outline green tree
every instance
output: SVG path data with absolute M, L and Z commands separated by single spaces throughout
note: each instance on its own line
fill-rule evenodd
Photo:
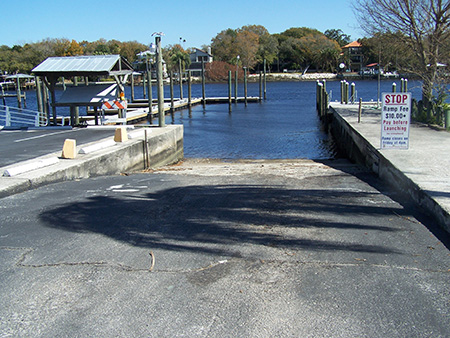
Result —
M 296 69 L 299 67 L 305 71 L 311 67 L 316 67 L 317 69 L 332 70 L 337 62 L 338 57 L 341 50 L 337 42 L 327 38 L 324 34 L 317 30 L 309 28 L 302 27 L 298 28 L 291 28 L 282 33 L 277 36 L 280 43 L 279 49 L 280 53 L 280 58 L 288 66 Z
M 324 32 L 324 34 L 328 39 L 336 41 L 339 45 L 341 47 L 345 46 L 346 45 L 351 42 L 351 38 L 350 35 L 344 34 L 342 30 L 340 29 L 329 29 Z
M 120 43 L 119 49 L 114 49 L 118 47 L 114 43 L 110 44 L 110 53 L 114 54 L 115 53 L 119 51 L 120 51 L 120 55 L 132 63 L 133 62 L 137 59 L 137 55 L 138 53 L 143 51 L 148 50 L 148 46 L 143 44 L 136 41 L 126 41 L 128 42 L 124 42 Z
M 401 34 L 398 41 L 408 46 L 414 53 L 417 66 L 415 73 L 420 76 L 423 81 L 422 96 L 425 105 L 432 101 L 434 88 L 439 79 L 438 64 L 442 62 L 442 49 L 447 43 L 450 33 L 450 2 L 439 0 L 399 0 L 395 1 L 383 0 L 354 0 L 354 11 L 364 31 L 372 36 L 378 33 Z
M 248 25 L 234 30 L 230 28 L 222 31 L 215 36 L 212 40 L 211 47 L 215 60 L 235 64 L 238 62 L 237 56 L 239 56 L 239 62 L 244 66 L 250 69 L 254 68 L 256 64 L 261 63 L 265 58 L 270 64 L 277 57 L 278 49 L 278 42 L 276 38 L 270 35 L 266 28 L 260 25 Z
M 163 56 L 166 62 L 169 71 L 179 72 L 183 72 L 191 63 L 189 53 L 183 49 L 179 43 L 174 45 L 170 45 L 166 48 L 165 48 L 163 52 Z M 180 67 L 180 60 L 181 62 L 181 70 Z
M 257 34 L 253 32 L 246 30 L 240 30 L 237 34 L 235 42 L 237 51 L 243 66 L 249 69 L 253 68 L 257 62 L 257 54 L 259 46 L 259 38 Z
M 220 61 L 230 62 L 235 59 L 238 54 L 235 42 L 238 33 L 234 30 L 230 28 L 225 30 L 224 30 L 217 34 L 212 40 L 211 49 L 214 56 L 215 60 Z
M 74 40 L 72 40 L 68 46 L 64 54 L 64 56 L 70 56 L 83 55 L 83 50 L 81 46 Z

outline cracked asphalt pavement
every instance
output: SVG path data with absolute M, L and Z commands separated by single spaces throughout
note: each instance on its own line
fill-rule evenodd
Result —
M 450 337 L 450 256 L 448 236 L 436 228 L 433 221 L 405 203 L 365 170 L 344 160 L 324 161 L 295 160 L 249 161 L 188 160 L 180 165 L 167 167 L 155 171 L 56 183 L 0 200 L 0 337 L 138 337 Z

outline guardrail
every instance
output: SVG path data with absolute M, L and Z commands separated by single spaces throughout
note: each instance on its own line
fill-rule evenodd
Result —
M 48 122 L 45 114 L 40 112 L 24 109 L 0 105 L 0 126 L 5 126 L 7 127 L 12 126 L 16 127 L 25 126 L 33 126 L 37 127 L 42 126 L 46 126 Z

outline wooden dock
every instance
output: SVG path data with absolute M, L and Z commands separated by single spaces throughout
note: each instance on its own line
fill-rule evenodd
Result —
M 132 124 L 149 118 L 149 108 L 147 99 L 139 99 L 129 103 L 128 104 L 126 118 L 120 118 L 118 109 L 104 110 L 104 116 L 98 116 L 98 122 L 102 124 L 109 124 L 126 123 Z M 164 107 L 165 114 L 178 110 L 187 108 L 204 103 L 207 104 L 218 104 L 229 103 L 229 97 L 209 97 L 204 100 L 201 98 L 183 99 L 178 98 L 174 99 L 173 106 L 170 99 L 165 98 Z M 89 126 L 95 124 L 95 116 L 93 110 L 89 110 L 86 116 L 79 116 L 80 123 L 87 123 Z M 253 103 L 261 101 L 261 98 L 257 97 L 232 97 L 231 103 L 241 102 Z M 158 110 L 157 101 L 153 99 L 152 104 L 151 118 L 153 119 L 158 116 Z M 70 118 L 59 116 L 57 120 L 60 125 L 70 124 Z

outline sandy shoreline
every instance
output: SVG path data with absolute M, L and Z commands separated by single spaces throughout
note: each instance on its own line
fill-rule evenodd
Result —
M 266 73 L 266 81 L 307 81 L 327 79 L 328 80 L 332 80 L 337 78 L 337 74 L 331 73 L 309 73 L 305 74 L 297 73 Z M 253 79 L 254 80 L 259 79 L 259 74 L 249 74 L 249 80 Z

